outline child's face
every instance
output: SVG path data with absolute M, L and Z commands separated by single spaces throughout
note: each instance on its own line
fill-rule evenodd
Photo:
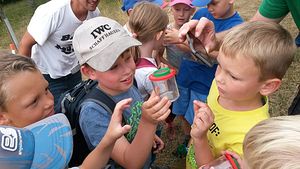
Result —
M 171 10 L 174 17 L 175 24 L 180 27 L 185 23 L 189 21 L 190 18 L 194 11 L 194 9 L 185 4 L 180 3 L 178 4 L 177 4 L 173 6 L 172 6 Z
M 31 71 L 25 71 L 15 75 L 6 81 L 6 92 L 9 100 L 5 104 L 5 108 L 4 112 L 1 112 L 2 119 L 3 125 L 8 125 L 18 127 L 24 127 L 28 125 L 36 122 L 54 114 L 54 97 L 48 89 L 48 83 L 39 71 L 29 72 Z M 5 119 L 3 122 L 3 118 Z
M 99 83 L 101 89 L 105 91 L 107 93 L 113 96 L 121 93 L 126 91 L 132 86 L 133 82 L 134 75 L 136 67 L 135 63 L 131 54 L 128 49 L 120 56 L 119 57 L 111 68 L 107 71 L 106 72 L 102 72 L 96 71 L 95 79 L 93 80 L 97 80 L 101 83 Z
M 216 83 L 218 87 L 220 98 L 222 98 L 231 101 L 240 102 L 247 101 L 245 102 L 255 101 L 255 99 L 261 99 L 260 90 L 265 82 L 259 81 L 260 72 L 253 60 L 243 57 L 231 58 L 226 56 L 220 51 L 217 59 L 219 63 L 215 76 Z
M 229 17 L 230 15 L 231 17 L 230 8 L 231 6 L 229 2 L 231 0 L 212 0 L 211 3 L 210 3 L 207 5 L 208 11 L 212 14 L 214 18 L 219 19 L 224 19 Z

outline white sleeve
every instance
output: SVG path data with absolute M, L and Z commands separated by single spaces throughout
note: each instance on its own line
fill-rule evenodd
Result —
M 57 27 L 60 23 L 61 22 L 59 18 L 60 18 L 64 17 L 59 15 L 62 15 L 61 12 L 50 12 L 48 11 L 52 9 L 46 9 L 47 6 L 45 5 L 41 5 L 43 6 L 39 6 L 36 10 L 30 21 L 29 26 L 28 24 L 27 30 L 29 33 L 35 40 L 39 45 L 43 45 L 44 43 L 53 32 L 56 31 Z

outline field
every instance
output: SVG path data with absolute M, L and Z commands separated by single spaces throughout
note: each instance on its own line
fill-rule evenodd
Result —
M 270 97 L 270 113 L 272 116 L 285 115 L 287 114 L 287 110 L 293 98 L 296 93 L 297 86 L 300 82 L 300 50 L 298 49 L 297 53 L 293 62 L 283 80 L 282 85 L 278 91 Z M 10 4 L 4 6 L 3 9 L 9 20 L 14 30 L 18 40 L 20 40 L 33 13 L 36 6 L 46 1 L 46 0 L 20 0 L 16 3 Z M 173 169 L 179 169 L 184 168 L 184 159 L 178 158 L 173 156 L 171 152 L 175 149 L 178 143 L 182 142 L 181 133 L 182 133 L 179 126 L 181 124 L 176 120 L 175 122 L 177 130 L 177 135 L 176 139 L 172 140 L 168 140 L 163 131 L 163 139 L 166 144 L 166 148 L 163 153 L 157 156 L 157 161 L 156 163 L 162 166 L 168 166 Z M 121 4 L 121 0 L 101 0 L 99 7 L 102 15 L 112 18 L 118 21 L 122 24 L 126 23 L 127 17 L 126 13 L 123 13 L 120 8 Z M 235 3 L 235 8 L 241 15 L 246 21 L 254 15 L 259 5 L 260 0 L 246 1 L 248 0 L 236 0 Z M 9 35 L 6 30 L 3 22 L 0 22 L 0 49 L 8 49 L 11 42 Z M 298 31 L 289 14 L 281 23 L 285 28 L 289 30 L 293 37 L 297 36 Z M 168 9 L 165 10 L 169 13 Z M 34 2 L 33 4 L 29 2 Z

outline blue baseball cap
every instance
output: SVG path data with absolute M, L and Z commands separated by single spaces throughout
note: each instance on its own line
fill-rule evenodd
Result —
M 194 0 L 192 1 L 192 5 L 193 5 L 197 7 L 203 7 L 208 5 L 211 1 L 212 0 Z
M 72 134 L 69 122 L 64 114 L 56 114 L 35 123 L 24 128 L 19 128 L 8 126 L 0 126 L 0 163 L 1 169 L 44 169 L 65 168 L 68 164 L 70 160 L 72 154 L 73 144 Z
M 124 12 L 126 12 L 130 9 L 133 9 L 134 5 L 138 2 L 147 1 L 158 5 L 162 8 L 164 8 L 169 4 L 166 1 L 162 0 L 123 0 L 123 2 L 122 0 L 123 4 L 121 8 Z

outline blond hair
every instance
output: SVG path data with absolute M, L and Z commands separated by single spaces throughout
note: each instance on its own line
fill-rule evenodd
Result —
M 284 116 L 272 118 L 262 121 L 255 126 L 249 131 L 245 137 L 243 146 L 244 156 L 245 161 L 248 168 L 253 169 L 296 169 L 300 168 L 300 162 L 299 158 L 300 154 L 300 115 L 296 116 Z
M 236 27 L 225 36 L 223 43 L 220 50 L 227 57 L 245 57 L 253 59 L 254 62 L 260 72 L 260 80 L 265 80 L 271 78 L 277 78 L 282 79 L 293 59 L 296 49 L 293 38 L 291 37 L 290 33 L 281 26 L 279 24 L 259 21 L 252 22 L 246 22 Z
M 137 4 L 133 9 L 130 15 L 129 20 L 129 25 L 132 32 L 137 36 L 136 38 L 143 43 L 147 42 L 153 39 L 158 32 L 163 31 L 165 30 L 168 24 L 169 20 L 168 16 L 159 6 L 149 2 L 145 1 L 138 3 Z
M 39 70 L 36 66 L 36 65 L 32 59 L 27 57 L 17 55 L 6 52 L 1 51 L 0 54 L 0 110 L 5 110 L 5 105 L 9 97 L 9 95 L 6 91 L 6 81 L 15 75 L 19 73 L 21 73 L 25 71 L 29 71 L 34 72 Z

